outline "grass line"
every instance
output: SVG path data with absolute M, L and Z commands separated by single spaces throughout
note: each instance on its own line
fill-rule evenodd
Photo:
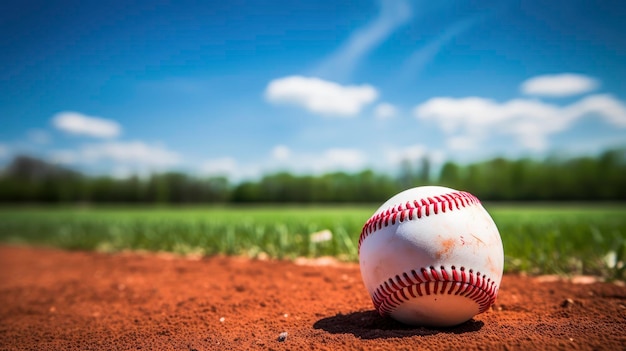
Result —
M 43 208 L 0 208 L 0 242 L 54 246 L 69 249 L 113 251 L 126 250 L 170 251 L 182 254 L 210 255 L 219 253 L 256 257 L 263 255 L 279 258 L 312 257 L 331 255 L 347 261 L 358 261 L 357 242 L 363 224 L 377 207 L 377 205 L 356 207 L 208 207 L 163 208 L 159 207 L 101 207 L 81 208 L 65 207 Z M 487 209 L 492 215 L 501 233 L 505 251 L 505 270 L 509 272 L 525 271 L 531 274 L 590 274 L 603 276 L 610 279 L 625 279 L 626 243 L 626 205 L 604 206 L 579 205 L 575 206 L 508 206 L 488 204 Z M 314 242 L 309 235 L 323 230 L 331 230 L 332 237 L 329 241 Z

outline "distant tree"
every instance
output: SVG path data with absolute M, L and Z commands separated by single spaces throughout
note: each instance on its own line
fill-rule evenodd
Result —
M 74 171 L 60 166 L 49 163 L 33 157 L 20 155 L 15 157 L 5 170 L 3 173 L 5 177 L 10 177 L 32 182 L 40 181 L 48 179 L 72 179 L 81 177 L 80 173 Z
M 49 202 L 76 201 L 79 193 L 76 185 L 81 183 L 83 178 L 81 174 L 66 168 L 56 165 L 28 156 L 16 156 L 3 172 L 0 178 L 0 192 L 1 200 L 5 201 L 26 202 Z
M 444 164 L 440 172 L 439 181 L 442 185 L 449 187 L 456 188 L 460 186 L 461 182 L 461 178 L 460 169 L 459 165 L 449 161 Z
M 218 203 L 222 203 L 228 201 L 230 197 L 230 185 L 228 179 L 225 177 L 212 177 L 207 179 L 200 181 L 202 192 L 203 197 L 199 200 L 205 202 Z
M 598 159 L 597 171 L 599 175 L 599 182 L 598 195 L 603 199 L 613 199 L 626 200 L 626 148 L 621 149 L 609 150 L 604 152 Z
M 410 159 L 406 158 L 400 162 L 400 171 L 398 179 L 399 183 L 402 188 L 407 189 L 412 187 L 416 185 L 417 179 L 416 172 L 413 164 Z
M 237 203 L 244 203 L 261 202 L 259 184 L 253 182 L 247 181 L 249 182 L 243 182 L 236 186 L 232 194 L 232 202 Z
M 170 203 L 322 203 L 381 202 L 400 191 L 417 185 L 438 184 L 472 192 L 483 200 L 526 201 L 548 200 L 555 201 L 586 200 L 626 201 L 626 148 L 607 151 L 598 156 L 567 158 L 552 155 L 543 160 L 525 158 L 516 160 L 498 158 L 462 165 L 450 161 L 443 164 L 438 176 L 431 178 L 431 162 L 424 156 L 416 167 L 410 160 L 403 160 L 396 176 L 367 170 L 355 173 L 336 172 L 319 175 L 296 175 L 286 172 L 265 175 L 259 181 L 247 181 L 232 186 L 225 177 L 197 178 L 181 172 L 154 174 L 147 178 L 132 177 L 120 179 L 105 176 L 89 177 L 69 169 L 27 156 L 16 157 L 0 174 L 0 202 L 46 202 L 51 203 L 85 201 L 89 202 Z
M 430 183 L 431 163 L 430 158 L 426 155 L 424 155 L 420 160 L 420 167 L 419 171 L 418 180 L 420 184 L 425 185 Z

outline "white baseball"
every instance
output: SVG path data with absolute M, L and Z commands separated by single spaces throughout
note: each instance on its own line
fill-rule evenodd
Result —
M 495 302 L 503 272 L 504 256 L 502 242 L 495 223 L 476 197 L 466 192 L 438 186 L 424 186 L 406 190 L 392 197 L 380 207 L 364 225 L 359 241 L 359 259 L 362 278 L 377 311 L 383 316 L 387 316 L 406 324 L 418 326 L 452 326 L 462 323 L 487 310 Z

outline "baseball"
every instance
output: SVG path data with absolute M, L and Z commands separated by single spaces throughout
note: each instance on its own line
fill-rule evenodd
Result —
M 487 310 L 495 302 L 503 272 L 504 256 L 502 242 L 495 223 L 476 197 L 469 193 L 439 186 L 424 186 L 406 190 L 389 199 L 365 223 L 359 239 L 359 259 L 362 278 L 376 309 L 380 314 L 409 325 L 441 327 L 458 325 Z

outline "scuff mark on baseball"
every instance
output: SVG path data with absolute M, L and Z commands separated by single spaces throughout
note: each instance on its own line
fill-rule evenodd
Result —
M 405 190 L 386 201 L 365 223 L 359 239 L 359 260 L 362 277 L 376 310 L 383 316 L 388 316 L 406 324 L 418 326 L 452 326 L 468 321 L 477 314 L 484 312 L 495 302 L 503 274 L 504 256 L 501 237 L 493 220 L 476 197 L 470 193 L 438 186 L 425 186 Z
M 436 252 L 435 256 L 438 260 L 444 257 L 449 255 L 454 248 L 456 244 L 456 239 L 452 238 L 441 239 L 441 235 L 439 241 L 439 245 L 440 249 Z

